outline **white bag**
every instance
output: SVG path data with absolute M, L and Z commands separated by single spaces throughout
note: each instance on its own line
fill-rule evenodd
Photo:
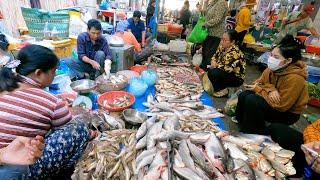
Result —
M 202 62 L 202 54 L 195 54 L 193 57 L 192 62 L 193 66 L 200 66 Z
M 170 51 L 175 52 L 185 53 L 187 49 L 187 42 L 184 40 L 171 40 L 169 43 L 169 45 Z

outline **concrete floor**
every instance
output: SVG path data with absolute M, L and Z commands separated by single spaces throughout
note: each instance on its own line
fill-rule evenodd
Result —
M 259 68 L 255 65 L 247 65 L 246 74 L 245 84 L 250 84 L 255 80 L 261 75 L 261 71 L 259 71 Z M 223 119 L 225 126 L 227 129 L 225 130 L 232 131 L 237 131 L 238 129 L 238 125 L 230 120 L 232 118 L 226 115 Z M 299 121 L 294 125 L 292 126 L 294 127 L 300 131 L 302 132 L 305 127 L 309 124 L 307 120 L 305 118 L 301 117 Z M 223 109 L 225 105 L 228 98 L 212 98 L 214 99 L 215 107 L 221 109 Z M 320 118 L 320 108 L 317 108 L 309 106 L 308 107 L 305 112 L 302 113 L 305 114 L 317 114 Z

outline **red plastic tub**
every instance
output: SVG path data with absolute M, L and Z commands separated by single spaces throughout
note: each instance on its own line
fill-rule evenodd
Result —
M 103 94 L 98 98 L 98 102 L 99 106 L 106 110 L 110 112 L 119 112 L 129 108 L 133 105 L 135 101 L 135 96 L 130 93 L 123 91 L 111 91 Z M 110 103 L 114 102 L 116 99 L 124 97 L 124 96 L 128 96 L 130 102 L 128 106 L 120 107 L 116 107 L 104 106 L 104 102 L 107 101 Z
M 306 45 L 306 51 L 307 53 L 311 53 L 315 54 L 320 55 L 320 47 L 318 46 L 310 45 Z

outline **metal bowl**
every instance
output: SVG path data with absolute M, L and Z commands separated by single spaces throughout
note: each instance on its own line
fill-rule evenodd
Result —
M 89 93 L 93 90 L 94 90 L 96 86 L 96 82 L 91 80 L 85 79 L 81 80 L 80 80 L 72 82 L 70 86 L 71 86 L 71 87 L 74 91 L 79 93 L 82 94 Z
M 136 125 L 141 124 L 146 121 L 148 117 L 145 114 L 138 111 L 134 109 L 128 109 L 123 111 L 123 116 L 126 122 L 130 123 L 128 124 Z

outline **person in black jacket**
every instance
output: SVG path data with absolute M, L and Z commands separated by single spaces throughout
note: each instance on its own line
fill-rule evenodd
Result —
M 180 12 L 180 24 L 183 25 L 183 30 L 181 36 L 182 39 L 185 39 L 186 37 L 185 32 L 187 28 L 187 27 L 190 23 L 191 16 L 190 5 L 188 0 L 186 0 L 184 3 L 184 5 L 181 11 Z

